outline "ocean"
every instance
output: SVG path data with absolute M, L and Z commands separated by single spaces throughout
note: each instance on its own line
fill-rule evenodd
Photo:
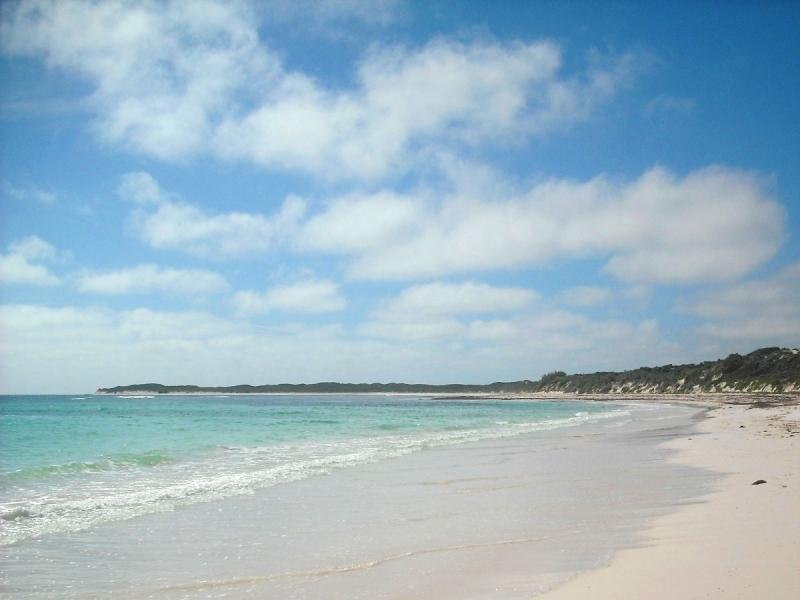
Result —
M 532 400 L 449 399 L 403 396 L 73 396 L 0 396 L 0 596 L 25 600 L 123 598 L 168 600 L 235 598 L 332 600 L 423 598 L 454 599 L 476 598 L 523 599 L 542 593 L 578 572 L 604 564 L 617 549 L 635 544 L 645 523 L 705 494 L 712 475 L 671 462 L 666 440 L 691 434 L 698 408 L 651 403 Z
M 0 396 L 0 544 L 9 544 L 36 537 L 86 529 L 101 523 L 127 519 L 154 512 L 171 511 L 191 504 L 251 493 L 257 489 L 328 473 L 337 469 L 418 452 L 432 447 L 519 435 L 546 429 L 573 427 L 593 420 L 625 417 L 627 408 L 600 403 L 449 400 L 401 396 L 65 396 Z

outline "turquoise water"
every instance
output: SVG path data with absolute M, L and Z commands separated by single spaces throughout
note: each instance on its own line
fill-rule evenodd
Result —
M 421 451 L 430 447 L 512 436 L 548 429 L 576 426 L 599 419 L 621 418 L 628 414 L 625 407 L 587 402 L 452 400 L 386 396 L 213 396 L 118 397 L 88 396 L 0 396 L 0 545 L 41 536 L 85 529 L 104 523 L 160 511 L 176 510 L 186 505 L 254 492 L 260 488 L 325 474 L 333 470 Z

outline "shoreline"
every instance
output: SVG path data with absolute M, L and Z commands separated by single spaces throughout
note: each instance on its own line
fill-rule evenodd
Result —
M 690 393 L 633 392 L 629 393 L 580 393 L 558 392 L 515 393 L 469 392 L 458 393 L 450 392 L 227 392 L 94 392 L 62 395 L 147 398 L 178 396 L 218 397 L 277 396 L 347 396 L 414 397 L 448 399 L 470 399 L 523 400 L 551 399 L 589 401 L 642 401 L 658 403 L 705 404 L 716 406 L 723 404 L 751 404 L 752 399 L 764 400 L 771 404 L 783 403 L 790 404 L 800 403 L 800 392 L 750 392 L 742 391 L 708 392 L 699 391 Z
M 632 547 L 645 523 L 708 491 L 709 472 L 666 463 L 670 453 L 659 442 L 695 430 L 697 406 L 631 406 L 630 413 L 573 427 L 542 430 L 522 435 L 439 447 L 258 490 L 253 494 L 193 505 L 10 546 L 5 549 L 10 597 L 43 598 L 65 595 L 67 585 L 80 598 L 113 591 L 133 597 L 273 598 L 296 597 L 324 600 L 332 598 L 489 598 L 521 600 L 549 589 L 576 573 L 602 565 L 619 547 Z
M 307 598 L 482 598 L 564 600 L 645 598 L 789 598 L 800 582 L 797 558 L 800 554 L 799 513 L 800 407 L 793 398 L 733 397 L 603 396 L 601 400 L 630 404 L 630 418 L 443 447 L 348 468 L 238 496 L 185 507 L 6 547 L 11 597 L 51 597 L 68 582 L 87 595 L 108 589 L 111 573 L 117 590 L 133 597 L 286 597 L 295 593 Z M 28 568 L 55 568 L 48 577 Z M 142 582 L 142 569 L 159 576 Z M 596 398 L 572 397 L 578 403 Z
M 712 402 L 698 425 L 696 435 L 666 442 L 664 446 L 676 452 L 669 462 L 718 472 L 723 476 L 699 502 L 684 506 L 649 523 L 642 532 L 639 547 L 618 550 L 606 566 L 584 572 L 538 597 L 544 600 L 604 600 L 646 597 L 655 600 L 705 598 L 772 598 L 777 600 L 793 598 L 800 587 L 800 430 L 800 405 L 795 401 L 772 406 Z M 766 483 L 754 485 L 760 479 Z

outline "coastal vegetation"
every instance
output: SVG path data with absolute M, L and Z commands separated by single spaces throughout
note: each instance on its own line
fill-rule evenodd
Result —
M 560 371 L 546 374 L 537 383 L 537 391 L 580 393 L 678 393 L 719 392 L 800 392 L 800 350 L 774 347 L 759 349 L 746 355 L 732 354 L 723 359 L 692 364 L 675 365 L 671 364 L 654 367 L 644 367 L 622 372 L 602 372 L 569 375 Z
M 397 383 L 348 383 L 324 382 L 309 384 L 286 384 L 217 386 L 211 387 L 192 385 L 165 385 L 157 383 L 146 383 L 97 389 L 98 394 L 157 394 L 174 393 L 195 394 L 332 393 L 435 393 L 458 394 L 481 393 L 535 393 L 558 392 L 577 394 L 624 393 L 772 392 L 779 393 L 800 392 L 800 350 L 770 347 L 759 349 L 746 355 L 732 354 L 723 359 L 692 364 L 645 367 L 619 372 L 597 372 L 589 374 L 568 374 L 563 371 L 554 371 L 546 374 L 536 381 L 497 382 L 485 385 L 453 384 L 438 385 Z

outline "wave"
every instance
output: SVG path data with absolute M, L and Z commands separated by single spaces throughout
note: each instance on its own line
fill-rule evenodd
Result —
M 0 520 L 7 521 L 15 521 L 36 516 L 38 516 L 27 509 L 21 508 L 14 508 L 1 513 L 0 514 Z
M 151 513 L 174 510 L 187 505 L 254 493 L 257 489 L 327 474 L 342 468 L 380 461 L 443 446 L 516 436 L 539 431 L 578 426 L 588 422 L 615 419 L 629 415 L 629 410 L 622 409 L 599 413 L 586 413 L 558 419 L 520 423 L 499 424 L 489 428 L 404 432 L 381 436 L 255 447 L 221 446 L 203 460 L 179 461 L 158 453 L 119 456 L 95 462 L 47 466 L 51 473 L 88 472 L 101 473 L 81 487 L 80 480 L 67 479 L 62 487 L 48 486 L 46 494 L 36 495 L 21 502 L 19 498 L 0 508 L 4 524 L 0 531 L 0 546 L 43 535 L 83 530 L 102 523 L 127 519 Z M 154 467 L 138 470 L 130 467 Z
M 0 480 L 9 482 L 42 479 L 50 476 L 71 475 L 86 473 L 97 473 L 143 467 L 148 467 L 175 462 L 173 456 L 155 451 L 150 451 L 139 454 L 119 454 L 96 460 L 83 462 L 75 461 L 32 468 L 20 469 L 0 475 Z

